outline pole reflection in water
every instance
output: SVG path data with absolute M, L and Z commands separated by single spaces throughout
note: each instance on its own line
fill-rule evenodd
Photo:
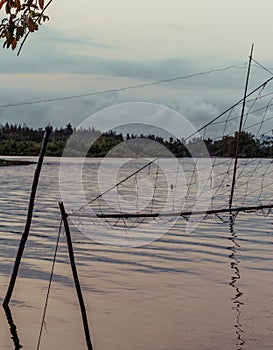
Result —
M 15 324 L 13 320 L 11 311 L 8 305 L 4 305 L 6 306 L 3 306 L 10 329 L 11 338 L 14 344 L 14 350 L 18 350 L 22 348 L 24 347 L 20 344 L 20 341 L 17 333 L 17 329 Z
M 233 303 L 233 309 L 236 313 L 236 320 L 234 326 L 236 331 L 235 331 L 237 339 L 236 346 L 236 350 L 243 350 L 245 345 L 244 334 L 243 326 L 241 322 L 241 317 L 242 307 L 244 304 L 241 299 L 243 295 L 239 288 L 238 282 L 241 277 L 239 267 L 240 263 L 239 256 L 239 250 L 240 246 L 237 241 L 237 236 L 234 230 L 234 224 L 231 220 L 230 225 L 230 230 L 231 236 L 228 238 L 232 241 L 232 246 L 226 248 L 232 252 L 229 256 L 231 260 L 230 265 L 233 273 L 231 277 L 231 280 L 229 284 L 233 287 L 235 292 L 235 296 L 231 299 Z

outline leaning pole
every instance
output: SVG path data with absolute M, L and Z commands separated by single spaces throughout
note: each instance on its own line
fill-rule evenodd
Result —
M 24 232 L 22 234 L 14 265 L 7 292 L 3 302 L 3 307 L 7 307 L 10 301 L 15 285 L 18 273 L 21 260 L 27 240 L 29 235 L 32 219 L 35 199 L 37 189 L 41 170 L 46 150 L 46 148 L 52 128 L 51 126 L 46 126 L 44 134 L 43 139 L 39 156 L 38 161 L 34 175 L 30 197 L 27 215 Z

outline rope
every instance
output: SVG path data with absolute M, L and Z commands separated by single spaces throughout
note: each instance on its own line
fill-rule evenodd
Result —
M 60 237 L 62 226 L 62 220 L 61 218 L 60 222 L 58 234 L 56 244 L 56 246 L 53 259 L 52 264 L 51 272 L 49 282 L 47 293 L 45 301 L 44 309 L 43 310 L 43 315 L 40 330 L 37 346 L 37 348 L 35 349 L 39 350 L 40 346 L 43 328 L 45 323 L 45 319 L 48 303 L 50 291 L 51 288 L 54 271 L 57 254 L 58 247 L 60 239 Z
M 106 190 L 102 193 L 101 193 L 84 205 L 80 207 L 77 211 L 83 209 L 87 206 L 88 206 L 99 199 L 112 190 L 116 188 L 123 183 L 144 169 L 149 166 L 157 160 L 157 158 L 155 158 L 155 159 L 146 164 L 140 168 L 117 183 Z
M 196 131 L 184 139 L 185 142 L 190 139 L 196 135 L 197 135 L 205 128 L 212 124 L 219 119 L 228 112 L 230 111 L 242 103 L 244 99 L 243 98 L 241 99 L 233 105 L 227 109 L 219 115 L 200 128 Z M 261 84 L 256 88 L 247 94 L 246 97 L 248 97 L 250 96 L 257 91 L 262 88 L 264 89 L 267 84 L 271 81 L 273 80 L 273 77 L 271 77 L 263 83 Z

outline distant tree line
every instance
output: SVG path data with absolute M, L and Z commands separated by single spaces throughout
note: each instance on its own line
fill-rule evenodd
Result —
M 225 136 L 218 140 L 195 138 L 186 142 L 182 139 L 176 139 L 171 137 L 167 140 L 160 136 L 152 135 L 142 135 L 130 134 L 124 135 L 111 131 L 103 133 L 93 128 L 76 130 L 69 122 L 66 127 L 56 128 L 52 131 L 47 149 L 47 156 L 61 156 L 69 138 L 73 132 L 73 137 L 68 144 L 69 146 L 69 155 L 76 156 L 82 155 L 83 150 L 87 151 L 87 156 L 92 157 L 103 157 L 109 154 L 113 156 L 133 156 L 141 155 L 142 150 L 144 155 L 157 156 L 167 156 L 171 153 L 177 157 L 190 157 L 192 154 L 202 156 L 231 157 L 235 157 L 237 138 L 238 134 L 236 133 L 232 136 Z M 21 125 L 7 123 L 0 126 L 0 155 L 5 156 L 38 156 L 42 138 L 44 132 L 42 128 L 37 129 L 31 128 L 25 124 Z M 272 154 L 272 145 L 268 143 L 261 144 L 251 133 L 241 132 L 239 140 L 239 146 L 238 153 L 239 157 L 270 157 Z M 208 153 L 203 152 L 205 143 Z M 144 142 L 146 139 L 155 142 Z M 139 143 L 139 139 L 145 140 Z M 136 151 L 139 146 L 139 152 Z M 152 145 L 160 145 L 155 147 Z

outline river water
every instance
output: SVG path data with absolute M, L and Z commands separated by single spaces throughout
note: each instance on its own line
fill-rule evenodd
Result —
M 191 233 L 186 230 L 187 222 L 180 218 L 168 232 L 154 242 L 138 247 L 122 247 L 100 244 L 83 235 L 71 221 L 70 225 L 76 261 L 88 315 L 94 349 L 99 350 L 202 350 L 225 349 L 230 350 L 273 349 L 273 252 L 272 215 L 265 217 L 256 213 L 239 213 L 233 228 L 228 224 L 215 221 L 201 222 Z M 47 158 L 44 163 L 38 189 L 32 226 L 22 261 L 18 278 L 10 306 L 20 344 L 25 349 L 36 349 L 60 221 L 58 203 L 61 199 L 59 187 L 59 159 Z M 78 303 L 69 262 L 65 237 L 62 232 L 41 341 L 40 349 L 86 349 L 85 340 Z M 35 165 L 1 168 L 0 225 L 0 292 L 1 300 L 5 295 L 21 235 L 23 231 Z M 6 315 L 1 307 L 0 316 L 0 349 L 15 349 Z

